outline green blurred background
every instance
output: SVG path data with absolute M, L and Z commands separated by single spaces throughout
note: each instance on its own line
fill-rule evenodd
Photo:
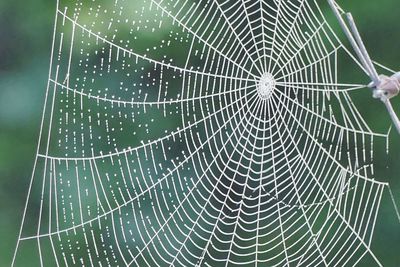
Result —
M 38 134 L 48 72 L 54 13 L 56 4 L 54 0 L 38 0 L 32 1 L 14 0 L 0 0 L 0 266 L 9 266 L 15 246 L 35 155 Z M 343 8 L 352 12 L 366 41 L 372 57 L 392 69 L 400 68 L 400 6 L 397 0 L 364 1 L 364 0 L 340 1 Z M 400 266 L 400 247 L 399 224 L 396 220 L 394 208 L 389 197 L 385 194 L 378 219 L 377 234 L 374 240 L 373 249 L 386 266 Z M 391 183 L 397 203 L 400 203 L 400 137 L 392 130 L 389 156 L 377 159 L 377 166 L 381 170 L 377 179 Z M 373 105 L 374 109 L 366 108 L 365 115 L 367 121 L 381 129 L 388 129 L 390 121 L 382 105 Z M 367 90 L 362 100 L 368 108 L 374 101 Z M 400 97 L 394 102 L 396 110 L 400 112 Z M 29 266 L 29 257 L 25 266 Z

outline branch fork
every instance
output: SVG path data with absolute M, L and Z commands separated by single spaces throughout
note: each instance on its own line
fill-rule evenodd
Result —
M 375 67 L 368 53 L 364 43 L 358 30 L 351 13 L 347 13 L 345 14 L 347 22 L 344 20 L 338 6 L 334 0 L 327 0 L 333 11 L 340 25 L 351 44 L 365 70 L 372 81 L 367 87 L 372 88 L 373 97 L 382 101 L 386 107 L 391 118 L 399 134 L 400 134 L 400 121 L 392 106 L 390 99 L 398 95 L 400 91 L 400 71 L 389 77 L 385 75 L 378 75 Z

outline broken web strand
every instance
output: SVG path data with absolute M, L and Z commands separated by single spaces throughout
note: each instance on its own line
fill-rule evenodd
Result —
M 256 110 L 251 103 L 249 106 L 236 107 L 245 96 L 226 108 L 220 111 L 224 112 L 229 108 L 233 107 L 237 108 L 237 113 L 231 114 L 231 119 L 222 122 L 218 122 L 218 129 L 210 129 L 214 134 L 202 142 L 198 148 L 207 145 L 219 135 L 224 126 L 228 125 L 234 121 L 243 121 L 236 118 L 239 114 L 246 119 L 246 128 L 252 129 L 248 133 L 247 138 L 243 139 L 246 145 L 245 148 L 251 144 L 250 140 L 256 140 L 253 136 L 262 135 L 262 145 L 261 149 L 255 146 L 250 147 L 249 152 L 253 151 L 252 156 L 256 156 L 258 152 L 267 160 L 272 154 L 273 166 L 274 170 L 272 173 L 266 169 L 265 172 L 260 172 L 259 181 L 254 179 L 253 169 L 257 164 L 255 159 L 251 158 L 250 163 L 246 163 L 246 156 L 244 152 L 237 154 L 241 157 L 235 164 L 231 164 L 235 153 L 230 153 L 227 162 L 234 166 L 234 176 L 229 178 L 230 185 L 229 191 L 234 190 L 235 180 L 242 172 L 247 173 L 245 184 L 256 182 L 266 188 L 272 181 L 274 184 L 272 194 L 279 203 L 269 207 L 265 205 L 266 199 L 272 199 L 268 190 L 263 191 L 258 189 L 259 193 L 257 211 L 257 222 L 266 219 L 265 210 L 271 209 L 277 209 L 270 216 L 279 218 L 279 235 L 282 239 L 282 245 L 290 242 L 290 235 L 283 229 L 290 229 L 295 224 L 289 225 L 285 224 L 285 219 L 293 210 L 298 209 L 303 211 L 305 223 L 301 226 L 307 228 L 305 236 L 306 237 L 304 241 L 308 251 L 312 251 L 313 245 L 318 245 L 317 240 L 321 243 L 328 239 L 326 237 L 319 240 L 309 227 L 316 222 L 309 217 L 320 215 L 322 210 L 318 208 L 320 203 L 327 203 L 332 207 L 336 205 L 331 197 L 333 195 L 338 195 L 341 199 L 345 199 L 342 203 L 348 202 L 353 208 L 357 200 L 354 194 L 353 200 L 349 200 L 348 194 L 349 192 L 344 185 L 341 190 L 335 193 L 335 187 L 331 187 L 325 188 L 325 186 L 336 182 L 332 179 L 324 185 L 313 184 L 312 181 L 316 181 L 321 177 L 325 178 L 330 176 L 329 171 L 332 168 L 343 171 L 349 174 L 353 172 L 334 159 L 331 164 L 327 164 L 319 174 L 311 168 L 317 163 L 312 163 L 313 153 L 320 156 L 323 155 L 329 158 L 335 159 L 341 152 L 336 148 L 333 150 L 325 148 L 319 144 L 319 139 L 320 135 L 316 129 L 319 124 L 326 131 L 322 135 L 333 136 L 339 131 L 342 139 L 350 141 L 349 134 L 359 134 L 363 137 L 367 135 L 382 138 L 387 138 L 387 136 L 373 133 L 365 121 L 358 117 L 357 110 L 350 102 L 350 97 L 344 89 L 350 88 L 356 90 L 360 85 L 339 84 L 336 79 L 336 72 L 332 75 L 333 70 L 330 67 L 332 63 L 328 60 L 319 60 L 326 57 L 328 52 L 321 43 L 319 31 L 326 35 L 326 26 L 330 26 L 325 22 L 317 22 L 321 25 L 315 26 L 309 20 L 308 22 L 313 33 L 306 35 L 302 34 L 297 27 L 296 23 L 310 12 L 319 12 L 310 8 L 309 3 L 313 1 L 294 1 L 293 7 L 279 1 L 279 6 L 275 21 L 275 27 L 274 34 L 277 33 L 274 43 L 277 50 L 271 49 L 271 55 L 276 55 L 278 60 L 284 60 L 288 63 L 281 64 L 287 73 L 282 73 L 276 78 L 276 82 L 281 78 L 281 83 L 277 82 L 276 85 L 285 86 L 285 91 L 273 90 L 273 92 L 262 90 L 260 94 L 253 90 L 253 97 L 249 100 L 252 104 L 261 102 L 258 96 L 264 101 L 262 106 L 268 106 L 269 113 L 272 117 L 271 122 L 256 120 L 259 115 L 259 111 Z M 222 216 L 217 219 L 212 227 L 217 230 L 208 235 L 202 236 L 208 240 L 207 245 L 199 259 L 199 264 L 211 257 L 217 261 L 226 261 L 227 257 L 231 262 L 235 261 L 229 257 L 235 255 L 239 247 L 238 243 L 243 239 L 236 231 L 241 227 L 247 227 L 250 232 L 256 232 L 255 236 L 257 240 L 263 240 L 267 236 L 273 233 L 272 230 L 266 233 L 264 230 L 259 228 L 260 224 L 254 230 L 249 222 L 243 221 L 246 217 L 242 218 L 244 211 L 250 210 L 250 204 L 248 199 L 244 198 L 245 194 L 245 190 L 238 191 L 242 194 L 242 200 L 235 204 L 236 208 L 233 214 L 228 213 L 223 209 L 227 201 L 231 201 L 229 194 L 226 194 L 225 202 L 214 207 L 210 200 L 206 201 L 208 207 L 216 208 Z M 20 237 L 20 240 L 37 239 L 50 236 L 54 235 L 88 227 L 88 225 L 108 216 L 112 216 L 112 228 L 115 229 L 114 214 L 118 212 L 121 217 L 121 209 L 125 207 L 130 203 L 135 202 L 142 196 L 158 188 L 161 182 L 156 182 L 151 185 L 147 185 L 145 190 L 116 207 L 112 207 L 112 197 L 106 198 L 107 208 L 102 208 L 103 212 L 94 218 L 89 220 L 83 221 L 82 213 L 86 210 L 81 206 L 76 214 L 80 219 L 81 223 L 70 228 L 53 231 L 50 228 L 48 235 L 39 235 L 40 225 L 38 227 L 38 235 L 30 237 Z M 75 161 L 92 162 L 97 172 L 102 172 L 103 170 L 96 167 L 96 160 L 108 159 L 112 162 L 115 158 L 120 156 L 128 158 L 133 151 L 136 152 L 136 160 L 145 162 L 144 157 L 140 148 L 145 148 L 144 153 L 148 148 L 152 149 L 156 144 L 165 142 L 169 138 L 163 137 L 145 145 L 124 149 L 120 148 L 107 154 L 93 155 L 89 157 L 70 156 L 66 157 L 49 155 L 47 150 L 45 154 L 38 154 L 38 158 L 48 159 L 52 162 L 51 166 L 55 166 L 55 162 L 68 162 L 73 165 Z M 74 18 L 68 18 L 65 11 L 57 11 L 70 23 L 72 23 L 74 29 L 80 28 L 88 34 L 103 43 L 130 55 L 153 63 L 164 67 L 178 69 L 184 73 L 190 73 L 203 77 L 215 77 L 244 80 L 246 79 L 226 76 L 221 77 L 221 74 L 213 74 L 181 67 L 154 60 L 124 48 L 102 36 L 92 31 L 78 22 L 78 15 Z M 304 98 L 308 94 L 311 96 L 315 92 L 326 93 L 331 91 L 332 95 L 337 97 L 342 107 L 348 107 L 348 110 L 343 110 L 339 113 L 343 118 L 343 125 L 334 119 L 334 116 L 328 116 L 318 108 L 318 104 L 325 100 L 325 96 L 313 96 L 311 104 L 304 100 L 296 100 L 289 97 L 288 92 L 296 89 L 305 92 L 302 96 Z M 131 256 L 127 255 L 121 255 L 124 263 L 129 263 L 129 258 L 133 255 L 132 259 L 132 264 L 146 253 L 154 245 L 154 241 L 158 241 L 157 234 L 162 232 L 161 229 L 164 228 L 168 231 L 172 231 L 168 221 L 176 219 L 175 215 L 184 216 L 186 211 L 182 208 L 175 207 L 173 215 L 169 215 L 160 229 L 154 232 L 151 232 L 152 236 L 144 244 L 138 252 L 134 248 L 130 248 Z M 68 73 L 65 80 L 66 85 L 60 86 L 61 82 L 57 82 L 58 78 L 54 79 L 49 78 L 49 82 L 53 82 L 56 89 L 53 93 L 59 93 L 67 90 L 72 89 L 75 97 L 75 93 L 81 97 L 87 97 L 105 105 L 106 102 L 116 104 L 131 104 L 133 109 L 140 101 L 124 101 L 125 103 L 98 95 L 99 96 L 86 95 L 80 88 L 70 88 L 72 75 Z M 179 17 L 186 17 L 178 12 L 173 16 L 169 10 L 173 7 L 162 4 L 167 1 L 152 1 L 169 17 L 173 17 L 173 21 L 192 34 L 194 38 L 207 45 L 213 44 L 195 29 L 190 29 L 190 24 Z M 186 241 L 193 242 L 190 234 L 195 235 L 200 235 L 195 231 L 190 231 L 181 242 L 180 248 L 175 253 L 175 257 L 165 261 L 172 265 L 175 261 L 179 262 L 188 261 L 189 253 L 186 247 Z M 299 263 L 309 261 L 326 263 L 324 252 L 328 255 L 332 253 L 333 245 L 329 248 L 321 249 L 319 256 L 305 253 L 299 258 Z M 219 153 L 213 154 L 212 161 L 209 166 L 219 166 L 214 162 L 221 161 L 220 153 L 225 153 L 224 147 L 229 145 L 231 138 L 236 138 L 236 145 L 244 146 L 238 142 L 242 136 L 237 137 L 236 127 L 233 132 L 223 145 L 219 145 Z M 233 15 L 225 15 L 228 4 L 219 4 L 219 2 L 213 2 L 213 7 L 221 12 L 230 25 L 228 28 L 234 32 L 234 36 L 240 40 L 244 37 L 236 33 L 237 29 L 232 26 L 233 20 Z M 297 40 L 289 39 L 290 34 L 285 35 L 286 30 L 284 25 L 278 19 L 288 15 L 287 11 L 293 11 L 296 15 L 294 20 L 288 32 L 297 34 Z M 279 189 L 279 185 L 286 180 L 292 181 L 291 191 L 293 194 L 289 200 L 289 204 L 279 201 L 279 195 L 284 195 L 285 191 Z M 201 187 L 204 178 L 220 177 L 225 178 L 225 169 L 219 174 L 210 172 L 209 168 L 200 167 L 197 179 Z M 229 246 L 224 252 L 225 257 L 209 255 L 215 253 L 214 249 L 221 245 L 215 240 L 221 236 L 230 238 Z M 298 136 L 300 131 L 303 131 L 304 138 L 309 146 L 312 148 L 308 154 L 303 151 L 299 151 L 296 148 L 297 143 L 294 136 Z M 214 116 L 205 116 L 204 119 L 200 119 L 184 128 L 176 131 L 169 136 L 173 137 L 177 137 L 180 133 L 184 134 L 187 130 L 195 128 L 196 125 L 214 118 Z M 257 243 L 256 248 L 256 252 L 251 262 L 268 262 L 263 256 L 269 252 L 265 249 L 265 245 L 261 246 Z M 281 250 L 279 255 L 286 254 L 281 258 L 280 262 L 291 262 L 293 258 L 293 245 L 284 245 L 284 249 Z M 255 39 L 254 28 L 249 27 L 248 40 L 244 43 L 249 46 L 261 46 L 266 50 L 268 50 L 264 42 L 260 45 Z M 368 171 L 364 169 L 364 174 L 356 174 L 358 178 L 378 186 L 374 191 L 378 194 L 382 188 L 382 185 L 368 178 Z M 298 48 L 300 51 L 304 49 L 310 49 L 310 51 L 303 56 L 308 56 L 308 62 L 300 58 L 300 53 L 290 52 L 290 48 L 298 42 L 302 43 Z M 186 160 L 182 160 L 172 169 L 167 173 L 170 175 L 181 172 L 180 167 L 189 163 L 190 159 Z M 242 12 L 246 19 L 247 23 L 250 23 L 249 14 L 248 10 L 250 6 L 245 2 L 241 2 Z M 229 59 L 232 55 L 226 55 L 225 52 L 220 51 L 215 52 L 237 67 L 243 70 L 235 60 Z M 199 220 L 192 224 L 192 229 L 204 225 L 203 213 L 198 212 L 194 210 L 198 215 Z M 336 214 L 344 213 L 348 208 L 342 207 L 340 212 L 337 212 L 339 208 L 332 208 L 333 211 L 324 224 L 326 227 L 331 222 L 327 220 Z M 256 67 L 258 74 L 251 74 L 250 82 L 254 77 L 254 83 L 257 83 L 262 74 L 262 67 Z M 238 47 L 243 47 L 254 63 L 257 54 L 260 55 L 260 50 L 256 48 L 256 52 L 250 53 L 245 45 Z M 355 236 L 354 240 L 363 240 L 363 235 L 368 232 L 367 228 L 360 238 L 357 228 L 350 231 Z M 232 233 L 222 234 L 219 227 L 234 226 Z M 311 117 L 319 122 L 312 125 L 305 124 L 308 121 L 299 115 L 308 114 L 306 118 L 312 121 Z M 184 199 L 192 198 L 196 190 L 194 185 Z M 361 242 L 360 246 L 366 247 L 366 253 L 372 253 L 370 249 L 370 243 Z M 214 186 L 207 196 L 213 197 L 220 189 Z M 350 218 L 339 218 L 340 216 L 334 220 L 343 221 L 350 226 Z M 291 170 L 291 174 L 281 172 L 282 166 L 286 166 Z M 310 189 L 318 190 L 323 197 L 309 193 Z M 188 102 L 195 98 L 185 100 L 177 98 L 170 103 L 177 102 Z M 305 173 L 309 173 L 313 179 L 299 179 Z M 300 200 L 302 196 L 309 204 L 293 201 L 296 197 Z M 258 114 L 258 116 L 252 116 L 252 120 L 247 119 L 248 114 L 252 112 Z M 198 155 L 201 149 L 197 149 L 190 154 L 191 157 Z M 360 203 L 356 211 L 367 210 Z M 284 42 L 279 44 L 279 39 L 282 35 L 287 38 Z M 206 97 L 201 96 L 195 99 L 201 102 L 205 101 Z M 71 257 L 68 254 L 63 256 L 63 260 L 69 261 Z M 277 71 L 277 64 L 272 65 L 271 72 Z M 313 72 L 321 73 L 322 78 L 312 75 Z M 334 50 L 342 49 L 342 44 L 335 46 Z M 298 66 L 302 66 L 304 72 L 297 72 Z M 377 208 L 373 208 L 370 212 L 377 215 Z M 170 184 L 177 191 L 182 190 L 175 185 Z M 183 7 L 187 2 L 176 2 L 176 5 L 182 4 Z M 157 104 L 164 105 L 166 101 L 157 101 Z M 211 96 L 211 98 L 224 95 L 222 93 Z M 265 129 L 268 123 L 272 123 L 272 127 Z M 213 46 L 211 50 L 218 50 L 220 47 Z M 196 13 L 186 12 L 187 18 L 191 14 Z M 347 258 L 350 261 L 355 252 Z M 247 113 L 242 113 L 245 107 L 247 108 Z M 294 152 L 298 152 L 298 156 L 292 156 Z M 310 182 L 310 186 L 305 187 L 306 182 Z M 304 211 L 310 212 L 312 215 L 304 214 Z M 167 175 L 161 180 L 166 182 Z M 330 44 L 335 44 L 334 40 L 330 40 Z M 319 235 L 323 235 L 322 226 Z M 146 105 L 147 100 L 143 100 L 143 105 Z M 241 252 L 242 257 L 246 257 L 245 253 Z M 56 257 L 58 252 L 53 248 Z M 245 72 L 250 74 L 250 70 L 244 70 Z M 331 55 L 337 56 L 336 51 Z M 285 106 L 287 111 L 281 110 Z M 283 81 L 285 77 L 289 82 Z M 344 94 L 343 98 L 337 96 Z M 226 166 L 233 167 L 228 164 L 223 164 Z M 330 261 L 335 259 L 332 255 Z M 243 127 L 240 123 L 236 126 Z M 264 127 L 260 129 L 260 123 Z M 75 178 L 78 180 L 78 172 Z M 42 196 L 44 193 L 44 189 L 42 189 Z M 118 248 L 120 255 L 122 251 Z M 120 190 L 119 194 L 124 195 Z M 366 219 L 369 222 L 373 219 Z M 239 14 L 241 9 L 237 9 Z M 256 90 L 256 85 L 252 89 Z M 347 152 L 343 150 L 343 155 Z M 378 207 L 378 203 L 373 206 Z M 374 218 L 374 216 L 369 216 L 369 218 Z M 147 231 L 152 231 L 152 229 L 147 229 Z M 269 137 L 265 140 L 268 135 L 273 137 Z M 208 213 L 207 208 L 204 212 Z M 261 11 L 263 15 L 266 12 Z M 200 199 L 201 195 L 196 198 Z M 298 194 L 294 194 L 296 190 Z M 180 237 L 176 234 L 176 238 Z M 338 238 L 335 242 L 339 242 Z M 38 246 L 40 250 L 40 242 Z M 260 9 L 263 9 L 262 4 Z M 282 159 L 282 154 L 285 155 Z M 380 201 L 373 201 L 376 203 Z M 232 150 L 235 151 L 236 147 Z M 201 221 L 202 225 L 198 222 Z

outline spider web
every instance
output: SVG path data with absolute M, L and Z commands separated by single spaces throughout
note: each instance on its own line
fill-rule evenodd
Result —
M 371 244 L 382 195 L 388 184 L 374 180 L 374 148 L 377 142 L 387 143 L 388 134 L 374 132 L 361 115 L 351 95 L 364 87 L 339 73 L 344 64 L 349 64 L 362 72 L 362 66 L 341 41 L 330 22 L 326 3 L 312 0 L 271 1 L 257 0 L 182 0 L 98 1 L 60 0 L 57 4 L 50 72 L 36 160 L 13 265 L 25 255 L 24 248 L 34 246 L 37 259 L 31 266 L 182 266 L 258 265 L 265 266 L 354 266 L 366 257 L 381 265 L 371 248 Z

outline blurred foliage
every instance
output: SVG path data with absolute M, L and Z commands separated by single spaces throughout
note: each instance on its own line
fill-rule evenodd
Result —
M 9 266 L 15 246 L 28 188 L 34 158 L 47 79 L 55 4 L 56 0 L 16 1 L 1 0 L 0 5 L 0 192 L 0 266 Z M 343 8 L 352 12 L 373 58 L 387 66 L 394 69 L 399 68 L 400 62 L 399 44 L 400 40 L 398 17 L 400 7 L 396 0 L 367 1 L 363 0 L 340 1 Z M 373 249 L 386 266 L 400 266 L 400 231 L 391 200 L 385 192 L 381 211 L 378 217 L 377 233 L 373 243 Z M 400 137 L 392 130 L 389 155 L 377 159 L 377 167 L 380 171 L 377 175 L 378 180 L 390 182 L 395 194 L 396 201 L 400 204 L 400 165 L 398 161 L 400 157 Z M 372 100 L 368 91 L 357 100 L 364 105 L 363 114 L 368 122 L 380 129 L 388 129 L 390 121 L 383 107 Z M 394 102 L 396 110 L 400 112 L 400 98 Z M 346 72 L 351 76 L 354 71 L 350 69 Z M 31 259 L 26 257 L 26 267 Z M 369 82 L 365 76 L 365 83 Z

